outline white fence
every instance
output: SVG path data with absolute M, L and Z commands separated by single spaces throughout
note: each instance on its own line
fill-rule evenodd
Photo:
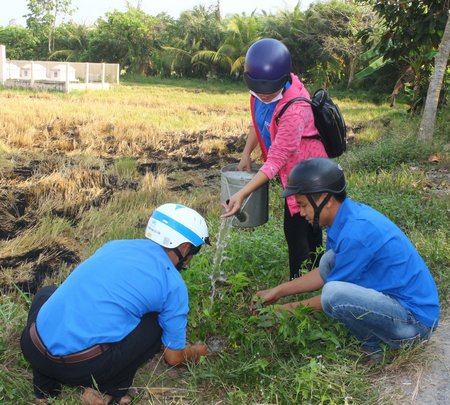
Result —
M 7 87 L 16 87 L 54 90 L 68 92 L 74 90 L 97 89 L 108 89 L 111 85 L 119 83 L 120 68 L 119 64 L 70 62 L 42 61 L 6 60 L 6 49 L 4 45 L 0 45 L 0 85 Z

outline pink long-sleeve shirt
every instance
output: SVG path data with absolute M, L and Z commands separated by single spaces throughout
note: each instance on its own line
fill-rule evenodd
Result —
M 310 95 L 298 77 L 291 73 L 292 82 L 290 87 L 285 91 L 282 98 L 278 103 L 274 111 L 269 128 L 271 143 L 269 150 L 266 149 L 256 122 L 254 109 L 255 97 L 250 98 L 253 125 L 255 129 L 262 152 L 264 163 L 260 170 L 270 179 L 279 174 L 283 187 L 286 187 L 289 174 L 298 163 L 305 159 L 315 157 L 328 157 L 321 140 L 309 137 L 317 135 L 318 131 L 314 124 L 314 119 L 311 106 L 307 102 L 299 101 L 289 106 L 277 124 L 275 118 L 288 101 L 296 97 L 302 97 L 310 99 Z M 294 196 L 287 197 L 287 202 L 291 216 L 301 211 Z

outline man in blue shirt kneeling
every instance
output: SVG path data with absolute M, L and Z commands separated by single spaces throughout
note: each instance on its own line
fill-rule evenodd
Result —
M 318 268 L 301 277 L 255 294 L 266 304 L 272 304 L 285 296 L 323 289 L 321 294 L 308 299 L 282 305 L 287 310 L 303 305 L 322 310 L 333 319 L 343 324 L 348 331 L 362 342 L 362 349 L 369 355 L 368 360 L 374 362 L 381 361 L 380 344 L 384 343 L 396 349 L 404 345 L 410 345 L 429 338 L 431 332 L 437 327 L 439 318 L 439 304 L 437 288 L 429 269 L 413 245 L 402 231 L 385 216 L 369 206 L 352 201 L 346 194 L 346 182 L 342 168 L 334 161 L 324 158 L 313 158 L 300 162 L 290 173 L 287 187 L 282 194 L 283 198 L 294 195 L 301 208 L 301 214 L 314 228 L 327 227 L 327 241 L 326 252 L 321 259 Z
M 209 244 L 207 225 L 203 217 L 190 208 L 176 204 L 164 204 L 156 209 L 149 219 L 145 234 L 147 239 L 110 241 L 97 250 L 92 256 L 79 265 L 59 287 L 49 286 L 40 289 L 34 297 L 29 313 L 27 324 L 21 338 L 21 348 L 26 359 L 31 363 L 36 403 L 47 403 L 47 398 L 58 394 L 63 384 L 88 387 L 82 396 L 84 404 L 99 405 L 111 403 L 129 404 L 132 400 L 127 393 L 138 367 L 164 348 L 164 358 L 169 365 L 178 365 L 190 360 L 196 361 L 208 352 L 205 345 L 186 346 L 186 333 L 188 308 L 188 292 L 180 273 L 205 242 Z M 98 387 L 98 392 L 90 387 Z

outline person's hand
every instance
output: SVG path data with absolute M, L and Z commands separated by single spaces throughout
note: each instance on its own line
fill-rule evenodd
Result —
M 188 352 L 189 350 L 189 360 L 193 360 L 197 363 L 200 359 L 200 357 L 205 356 L 208 354 L 208 350 L 207 345 L 201 344 L 197 344 L 189 347 Z
M 171 366 L 177 366 L 185 363 L 189 361 L 193 361 L 198 362 L 201 356 L 207 356 L 208 352 L 207 346 L 203 344 L 196 345 L 188 346 L 180 350 L 173 350 L 168 348 L 164 348 L 164 360 Z
M 256 297 L 259 298 L 260 302 L 264 305 L 270 305 L 275 303 L 281 298 L 278 293 L 276 288 L 260 291 L 256 293 Z
M 232 195 L 228 201 L 228 203 L 226 202 L 222 204 L 222 205 L 226 212 L 222 215 L 221 214 L 221 218 L 226 218 L 231 216 L 237 213 L 241 208 L 244 198 L 244 196 L 239 192 L 238 192 L 233 195 Z
M 237 168 L 240 171 L 244 171 L 251 172 L 252 170 L 252 163 L 251 156 L 248 154 L 243 154 Z

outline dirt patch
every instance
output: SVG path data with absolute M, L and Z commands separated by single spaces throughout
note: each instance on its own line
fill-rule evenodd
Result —
M 19 152 L 7 156 L 0 178 L 0 241 L 6 246 L 26 231 L 39 226 L 43 218 L 51 216 L 66 219 L 71 226 L 76 226 L 86 211 L 103 206 L 108 203 L 113 195 L 120 191 L 139 190 L 140 178 L 149 173 L 167 176 L 167 189 L 174 192 L 186 192 L 205 189 L 212 190 L 220 186 L 220 168 L 228 163 L 238 160 L 232 153 L 243 149 L 246 136 L 223 137 L 206 132 L 175 134 L 170 142 L 163 142 L 155 147 L 142 147 L 138 156 L 126 157 L 108 154 L 115 148 L 108 148 L 105 155 L 92 157 L 88 155 L 68 153 L 79 147 L 79 125 L 72 123 L 65 127 L 57 120 L 45 128 L 49 142 L 38 151 L 28 152 Z M 16 287 L 33 294 L 47 278 L 57 275 L 64 263 L 71 265 L 80 262 L 77 254 L 63 245 L 53 244 L 48 246 L 38 246 L 24 252 L 17 252 L 17 256 L 0 257 L 0 290 L 5 292 Z M 108 142 L 116 142 L 111 137 Z
M 426 177 L 426 187 L 430 189 L 434 192 L 440 194 L 446 194 L 446 195 L 450 194 L 450 167 L 438 167 L 427 170 Z
M 376 377 L 379 382 L 382 403 L 422 405 L 450 405 L 450 311 L 447 309 L 442 312 L 439 327 L 428 342 L 424 345 L 423 353 L 414 354 L 412 358 L 399 366 L 394 363 L 386 367 L 382 374 Z M 446 164 L 439 164 L 427 170 L 425 187 L 438 194 L 448 195 L 450 191 L 450 171 Z
M 130 390 L 135 397 L 135 402 L 139 404 L 155 403 L 168 404 L 186 404 L 197 403 L 197 401 L 192 401 L 187 398 L 192 397 L 192 393 L 186 380 L 192 377 L 187 366 L 183 366 L 171 367 L 164 360 L 162 351 L 156 355 L 139 370 L 133 383 L 133 388 Z M 209 357 L 216 356 L 221 352 L 226 349 L 229 344 L 227 337 L 217 336 L 212 336 L 207 339 Z M 212 394 L 202 389 L 201 396 L 203 399 L 203 403 L 217 403 L 217 400 L 205 401 L 205 396 Z
M 54 243 L 47 246 L 32 249 L 19 255 L 4 257 L 0 258 L 0 290 L 3 293 L 13 290 L 15 285 L 24 292 L 35 293 L 42 283 L 47 277 L 54 277 L 59 273 L 63 264 L 70 265 L 78 263 L 80 259 L 78 255 L 65 246 Z
M 7 239 L 15 237 L 21 230 L 29 226 L 32 221 L 30 216 L 25 215 L 25 210 L 27 206 L 27 196 L 25 192 L 15 189 L 0 189 L 0 239 Z
M 135 396 L 133 403 L 143 404 L 152 403 L 162 404 L 168 403 L 173 404 L 177 403 L 188 404 L 192 402 L 185 400 L 189 393 L 185 387 L 188 385 L 184 382 L 186 378 L 190 378 L 188 370 L 186 366 L 171 367 L 164 361 L 163 354 L 160 353 L 155 356 L 141 368 L 139 369 L 132 387 L 129 391 Z
M 381 392 L 381 403 L 391 404 L 438 405 L 446 405 L 450 404 L 450 318 L 448 310 L 442 317 L 438 328 L 424 348 L 424 352 L 419 354 L 413 359 L 407 362 L 398 368 L 394 364 L 391 366 L 387 366 L 381 375 L 377 376 Z

